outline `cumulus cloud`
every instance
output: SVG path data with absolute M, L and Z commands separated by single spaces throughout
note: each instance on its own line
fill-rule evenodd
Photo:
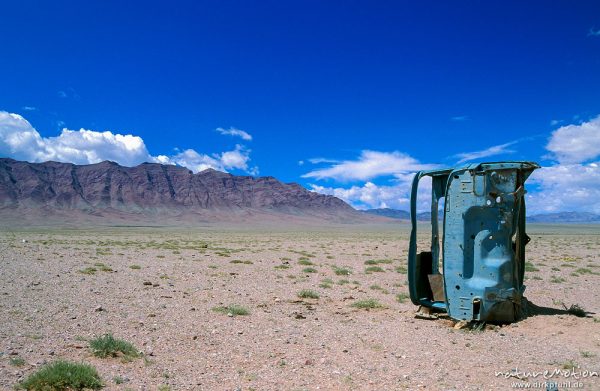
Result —
M 422 164 L 417 160 L 406 154 L 397 151 L 391 152 L 384 152 L 364 150 L 357 160 L 350 160 L 338 162 L 329 167 L 315 170 L 305 174 L 301 177 L 305 178 L 326 179 L 328 178 L 340 181 L 363 180 L 368 180 L 382 176 L 396 176 L 405 174 L 409 172 L 432 169 L 437 167 L 437 165 L 429 164 Z
M 259 172 L 256 167 L 249 167 L 250 155 L 250 150 L 241 145 L 236 145 L 234 150 L 209 155 L 200 153 L 192 149 L 188 149 L 171 156 L 162 155 L 154 156 L 149 153 L 145 144 L 141 137 L 129 134 L 120 134 L 107 131 L 101 132 L 83 129 L 75 130 L 63 129 L 57 137 L 43 137 L 22 115 L 0 111 L 0 155 L 33 162 L 41 162 L 49 160 L 79 164 L 91 164 L 106 160 L 110 160 L 126 166 L 134 166 L 144 162 L 155 162 L 165 164 L 175 164 L 186 167 L 196 172 L 211 168 L 221 171 L 240 170 L 255 175 Z
M 600 115 L 596 118 L 578 125 L 569 125 L 563 126 L 554 131 L 546 147 L 546 149 L 552 153 L 551 157 L 562 163 L 570 164 L 588 161 L 600 156 Z
M 252 136 L 248 133 L 246 131 L 238 129 L 232 127 L 228 129 L 225 129 L 220 127 L 216 129 L 216 131 L 223 135 L 229 135 L 239 137 L 243 139 L 243 140 L 250 141 L 252 140 Z
M 312 190 L 319 193 L 333 195 L 345 201 L 359 209 L 390 208 L 409 211 L 410 207 L 410 197 L 413 175 L 407 175 L 405 179 L 401 180 L 396 180 L 393 184 L 387 185 L 378 185 L 372 182 L 368 181 L 363 185 L 354 185 L 349 188 L 337 187 L 326 187 L 314 184 L 310 185 Z M 419 189 L 417 199 L 417 208 L 420 212 L 430 210 L 431 188 L 431 181 L 430 177 L 424 177 L 419 184 Z
M 462 163 L 479 159 L 486 157 L 493 156 L 501 154 L 507 154 L 516 152 L 507 148 L 514 144 L 517 142 L 510 142 L 504 144 L 493 146 L 483 150 L 471 152 L 460 153 L 453 156 L 460 159 L 456 164 L 462 164 Z
M 531 192 L 527 195 L 528 209 L 528 214 L 543 213 L 549 213 L 563 211 L 586 211 L 600 214 L 600 162 L 585 164 L 559 164 L 548 167 L 543 167 L 532 174 L 528 183 L 537 186 L 536 192 Z

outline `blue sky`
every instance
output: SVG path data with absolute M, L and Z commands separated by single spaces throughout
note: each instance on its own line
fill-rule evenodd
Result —
M 0 59 L 0 155 L 33 161 L 56 160 L 89 163 L 108 158 L 130 166 L 146 160 L 183 165 L 197 171 L 208 166 L 238 174 L 270 175 L 286 182 L 299 182 L 307 188 L 337 195 L 360 208 L 386 206 L 406 209 L 408 180 L 415 170 L 464 162 L 507 159 L 539 161 L 545 168 L 532 178 L 530 196 L 531 211 L 585 210 L 600 213 L 600 47 L 600 3 L 596 1 L 466 2 L 251 1 L 137 2 L 16 1 L 3 3 L 0 21 L 2 52 Z

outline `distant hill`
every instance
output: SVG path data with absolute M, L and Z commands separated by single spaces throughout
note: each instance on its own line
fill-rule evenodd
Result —
M 586 212 L 559 212 L 555 213 L 541 214 L 532 215 L 527 218 L 528 222 L 561 223 L 600 223 L 600 215 L 595 214 Z
M 381 208 L 377 209 L 371 209 L 365 210 L 362 212 L 369 214 L 385 217 L 397 219 L 408 220 L 410 219 L 410 213 L 406 211 L 402 210 L 398 210 L 389 208 Z
M 586 212 L 556 212 L 558 213 L 538 214 L 527 217 L 527 221 L 533 223 L 600 223 L 600 215 Z M 410 212 L 388 208 L 380 208 L 378 209 L 374 209 L 364 210 L 363 213 L 375 215 L 395 219 L 406 220 L 410 220 Z M 422 212 L 417 215 L 417 220 L 422 221 L 427 221 L 431 219 L 431 212 Z M 442 213 L 440 213 L 440 218 L 442 217 Z
M 364 210 L 362 212 L 367 214 L 390 218 L 394 219 L 405 220 L 410 220 L 410 213 L 407 211 L 388 208 L 380 208 L 376 209 L 372 209 Z M 423 212 L 417 214 L 417 220 L 422 221 L 429 221 L 431 218 L 431 212 Z
M 374 222 L 386 219 L 365 216 L 338 198 L 310 191 L 295 183 L 283 183 L 272 177 L 238 176 L 210 169 L 195 174 L 186 168 L 177 166 L 146 163 L 133 167 L 125 167 L 113 162 L 105 161 L 97 164 L 81 165 L 54 162 L 32 163 L 0 157 L 0 220 L 4 224 L 10 224 L 10 220 L 16 222 L 43 223 L 49 218 L 58 218 L 68 222 L 103 220 L 117 220 L 121 222 L 153 220 L 160 223 L 181 221 L 191 223 L 200 222 L 289 221 Z

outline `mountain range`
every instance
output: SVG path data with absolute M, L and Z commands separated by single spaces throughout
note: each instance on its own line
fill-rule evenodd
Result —
M 186 223 L 220 221 L 293 221 L 370 222 L 379 219 L 367 218 L 339 198 L 310 191 L 295 183 L 283 183 L 272 177 L 238 176 L 210 169 L 195 173 L 183 167 L 150 163 L 144 163 L 134 167 L 127 167 L 108 161 L 87 165 L 54 162 L 32 163 L 0 157 L 0 216 L 5 220 L 34 222 L 49 219 L 69 221 L 133 221 L 182 222 Z
M 600 215 L 587 212 L 558 212 L 554 213 L 537 214 L 526 217 L 528 222 L 537 223 L 600 223 Z M 364 210 L 363 213 L 384 217 L 403 220 L 410 220 L 410 213 L 406 211 L 387 208 L 381 208 L 377 209 L 372 209 Z M 425 212 L 417 214 L 417 220 L 422 221 L 429 221 L 431 217 L 430 212 Z M 442 217 L 441 212 L 439 217 Z

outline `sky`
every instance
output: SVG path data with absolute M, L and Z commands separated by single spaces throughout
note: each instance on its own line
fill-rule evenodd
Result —
M 185 166 L 196 172 L 210 167 L 238 175 L 273 176 L 285 182 L 297 182 L 311 190 L 336 195 L 359 209 L 385 207 L 408 210 L 410 184 L 414 171 L 488 161 L 533 160 L 541 165 L 528 182 L 528 212 L 580 211 L 600 213 L 600 1 L 411 2 L 407 1 L 126 1 L 3 1 L 0 17 L 0 156 L 36 162 L 51 160 L 87 164 L 109 159 L 130 167 L 146 161 Z

